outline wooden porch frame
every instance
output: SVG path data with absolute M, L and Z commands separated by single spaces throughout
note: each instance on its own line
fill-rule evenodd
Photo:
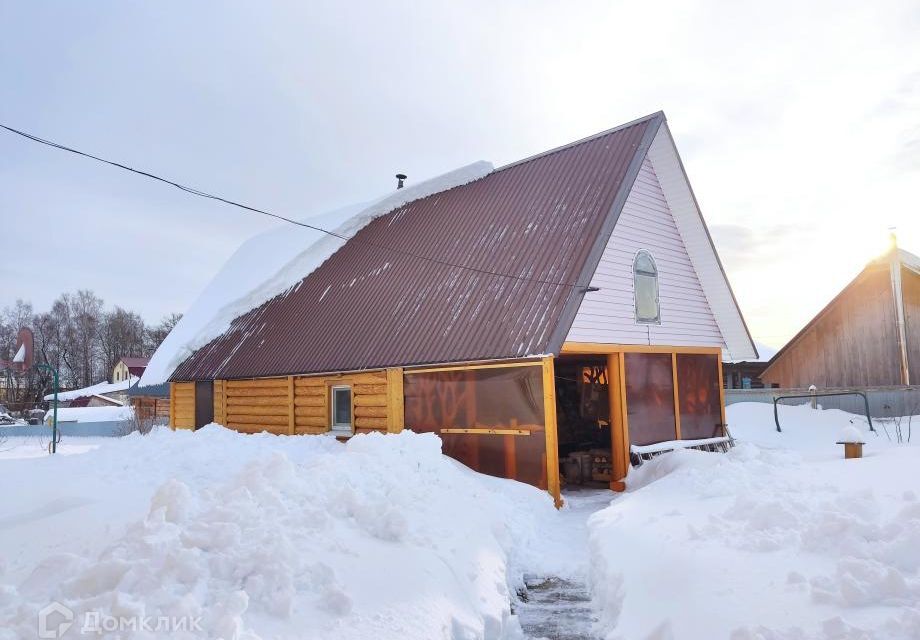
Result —
M 717 355 L 717 365 L 721 424 L 726 425 L 725 402 L 724 397 L 722 347 L 698 347 L 653 345 L 628 345 L 601 343 L 565 342 L 559 355 L 607 356 L 609 402 L 611 422 L 611 454 L 613 470 L 610 488 L 615 491 L 625 491 L 624 481 L 629 469 L 629 438 L 625 376 L 625 353 L 670 354 L 671 360 L 675 427 L 675 439 L 682 439 L 680 415 L 679 384 L 677 373 L 677 356 L 682 354 L 695 355 Z M 555 412 L 553 416 L 554 425 L 553 432 L 557 435 L 558 426 L 555 422 Z

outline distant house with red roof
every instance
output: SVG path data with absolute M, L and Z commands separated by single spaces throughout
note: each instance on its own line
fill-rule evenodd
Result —
M 126 356 L 121 358 L 115 366 L 113 371 L 112 382 L 118 382 L 129 379 L 132 377 L 141 377 L 146 369 L 150 358 L 146 357 L 128 357 Z

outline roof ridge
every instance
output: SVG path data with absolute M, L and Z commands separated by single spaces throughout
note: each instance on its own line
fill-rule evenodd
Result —
M 667 121 L 663 109 L 653 113 L 579 139 L 526 157 L 509 163 L 493 169 L 492 174 L 559 152 L 569 149 L 573 147 L 593 141 L 599 138 L 603 137 L 656 118 L 661 118 L 662 121 Z

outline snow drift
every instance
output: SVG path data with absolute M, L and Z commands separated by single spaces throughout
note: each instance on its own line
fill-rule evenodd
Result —
M 782 434 L 774 430 L 771 404 L 730 405 L 729 418 L 735 435 L 744 441 L 724 456 L 685 449 L 661 456 L 629 474 L 629 492 L 589 519 L 591 583 L 601 637 L 669 639 L 728 638 L 732 640 L 905 639 L 920 637 L 920 473 L 920 448 L 896 446 L 883 435 L 869 433 L 865 419 L 840 411 L 813 410 L 808 407 L 781 407 Z M 855 430 L 866 444 L 866 459 L 845 461 L 837 441 L 841 429 Z
M 146 437 L 130 436 L 82 455 L 56 459 L 5 461 L 0 469 L 0 483 L 24 472 L 38 485 L 29 498 L 1 506 L 0 553 L 8 554 L 12 583 L 0 588 L 0 638 L 34 636 L 37 611 L 52 601 L 62 602 L 80 617 L 93 610 L 112 617 L 190 616 L 201 626 L 187 637 L 238 639 L 273 638 L 502 638 L 515 631 L 508 585 L 517 549 L 532 547 L 544 522 L 557 516 L 548 495 L 524 484 L 482 477 L 441 454 L 438 437 L 414 434 L 356 436 L 344 445 L 327 436 L 246 436 L 212 425 L 194 433 L 159 430 Z M 22 560 L 36 547 L 59 546 L 40 539 L 48 526 L 66 534 L 64 552 Z M 101 512 L 99 489 L 113 476 L 125 481 L 112 504 Z M 49 476 L 58 490 L 45 492 Z M 28 544 L 22 537 L 35 532 Z
M 195 351 L 226 331 L 233 320 L 292 287 L 315 270 L 346 242 L 343 238 L 288 223 L 249 239 L 236 251 L 190 307 L 153 355 L 141 379 L 141 387 L 165 382 L 178 365 Z M 480 179 L 492 171 L 491 163 L 480 161 L 431 179 L 400 189 L 369 203 L 351 205 L 319 216 L 304 218 L 303 222 L 348 238 L 375 219 L 412 201 Z

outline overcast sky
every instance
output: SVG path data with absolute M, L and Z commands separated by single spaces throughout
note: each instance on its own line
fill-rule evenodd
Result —
M 405 171 L 412 182 L 482 158 L 502 164 L 663 109 L 749 326 L 758 341 L 779 347 L 885 246 L 889 227 L 897 226 L 901 247 L 920 253 L 920 2 L 749 2 L 691 3 L 539 2 L 298 3 L 112 2 L 0 2 L 0 122 L 284 215 L 300 217 L 381 194 L 395 187 L 393 173 Z M 108 302 L 139 311 L 149 322 L 185 308 L 242 240 L 273 225 L 271 221 L 0 132 L 1 307 L 23 297 L 44 310 L 60 292 L 91 288 Z

